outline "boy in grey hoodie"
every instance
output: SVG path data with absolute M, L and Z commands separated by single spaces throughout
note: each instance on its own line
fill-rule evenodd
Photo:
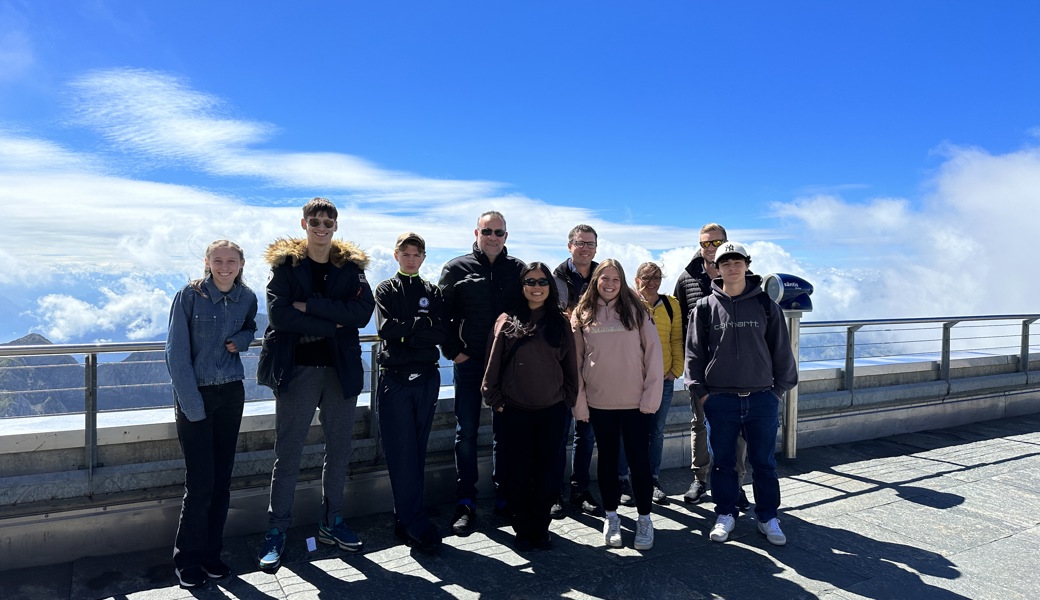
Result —
M 721 277 L 712 281 L 712 294 L 694 305 L 686 342 L 686 383 L 694 400 L 702 404 L 710 429 L 710 442 L 714 455 L 711 481 L 717 519 L 709 538 L 723 543 L 734 528 L 739 487 L 735 469 L 736 439 L 743 431 L 753 472 L 753 487 L 758 528 L 771 544 L 782 545 L 787 542 L 776 517 L 781 498 L 774 454 L 778 425 L 778 412 L 781 395 L 797 384 L 798 373 L 782 311 L 761 289 L 761 277 L 747 273 L 752 258 L 742 244 L 728 240 L 717 250 L 716 258 Z

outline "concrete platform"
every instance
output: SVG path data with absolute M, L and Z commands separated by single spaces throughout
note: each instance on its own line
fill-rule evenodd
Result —
M 707 598 L 950 599 L 1035 599 L 1040 593 L 1040 414 L 853 443 L 800 450 L 796 461 L 779 460 L 783 498 L 781 522 L 790 542 L 784 547 L 773 547 L 756 530 L 753 517 L 742 516 L 729 542 L 717 544 L 706 538 L 714 517 L 710 500 L 691 507 L 680 500 L 691 479 L 687 469 L 665 471 L 661 483 L 672 496 L 668 506 L 654 506 L 655 548 L 641 552 L 631 549 L 636 509 L 621 507 L 625 548 L 608 550 L 603 546 L 600 519 L 574 513 L 553 523 L 554 548 L 546 552 L 517 553 L 512 547 L 512 530 L 483 505 L 477 531 L 466 538 L 450 537 L 435 557 L 411 551 L 393 538 L 390 514 L 351 520 L 366 544 L 365 552 L 353 555 L 320 546 L 314 553 L 306 550 L 306 538 L 316 535 L 313 526 L 290 529 L 286 562 L 276 574 L 259 573 L 254 564 L 260 535 L 227 538 L 225 558 L 239 575 L 189 591 L 177 587 L 168 549 L 126 555 L 86 558 L 68 564 L 0 572 L 0 597 L 5 600 L 233 598 L 237 599 L 556 598 Z M 447 529 L 452 506 L 434 507 L 435 519 Z

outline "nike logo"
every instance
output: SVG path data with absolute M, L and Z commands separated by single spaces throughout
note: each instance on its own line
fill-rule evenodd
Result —
M 413 374 L 409 374 L 408 381 L 411 381 L 418 378 L 420 374 L 416 373 L 411 373 Z

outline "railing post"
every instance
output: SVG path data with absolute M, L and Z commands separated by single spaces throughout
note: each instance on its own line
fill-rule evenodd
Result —
M 846 340 L 845 368 L 844 373 L 844 385 L 846 390 L 851 392 L 854 388 L 854 383 L 855 369 L 854 365 L 855 357 L 855 334 L 863 325 L 853 325 L 847 327 Z
M 379 424 L 378 397 L 379 365 L 378 359 L 379 343 L 377 342 L 370 347 L 370 362 L 371 366 L 370 381 L 370 407 L 369 422 L 370 434 L 374 441 L 373 461 L 373 465 L 378 464 L 382 455 L 381 448 L 381 438 Z
M 948 321 L 943 323 L 942 346 L 940 368 L 940 374 L 939 379 L 948 382 L 950 378 L 951 342 L 951 333 L 952 327 L 959 323 L 959 321 Z
M 1029 348 L 1030 326 L 1038 319 L 1034 318 L 1023 320 L 1022 327 L 1021 344 L 1020 359 L 1019 364 L 1021 372 L 1027 373 L 1029 369 Z
M 796 458 L 797 450 L 798 398 L 798 386 L 796 385 L 786 393 L 786 402 L 784 408 L 783 448 L 785 458 L 790 459 Z M 800 341 L 800 319 L 801 311 L 793 312 L 788 320 L 788 324 L 792 350 L 796 364 L 796 373 L 800 363 L 799 359 Z
M 84 459 L 88 477 L 87 486 L 87 496 L 92 498 L 94 491 L 93 473 L 98 461 L 97 432 L 97 353 L 89 353 L 85 355 L 84 406 L 85 423 L 84 428 L 85 441 L 84 446 Z

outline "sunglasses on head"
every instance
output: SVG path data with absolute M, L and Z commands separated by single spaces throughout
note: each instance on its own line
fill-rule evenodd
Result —
M 493 234 L 497 237 L 505 237 L 507 233 L 505 229 L 500 229 L 482 228 L 479 233 L 484 236 L 490 236 Z
M 728 240 L 723 239 L 718 240 L 702 241 L 699 242 L 701 248 L 706 249 L 712 246 L 717 248 Z
M 323 225 L 324 227 L 329 229 L 333 228 L 336 224 L 336 220 L 332 219 L 323 219 L 312 217 L 307 220 L 309 226 L 315 228 L 320 226 L 318 225 Z
M 543 277 L 538 279 L 531 278 L 527 278 L 523 280 L 523 284 L 528 287 L 532 287 L 537 286 L 544 287 L 549 286 L 551 282 L 548 278 Z

